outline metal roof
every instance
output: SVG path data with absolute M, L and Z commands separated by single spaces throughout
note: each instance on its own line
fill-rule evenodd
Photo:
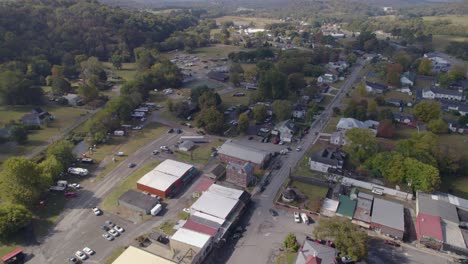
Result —
M 247 146 L 243 145 L 230 141 L 226 141 L 220 148 L 218 151 L 219 154 L 221 154 L 243 160 L 252 162 L 256 164 L 262 164 L 265 160 L 269 154 L 268 152 Z
M 237 204 L 239 200 L 228 198 L 219 194 L 213 193 L 208 191 L 203 193 L 201 197 L 192 205 L 191 209 L 211 215 L 217 217 L 221 219 L 226 219 L 231 212 Z
M 339 199 L 339 205 L 336 213 L 340 215 L 347 216 L 352 218 L 354 214 L 357 202 L 356 200 L 351 200 L 349 196 L 343 195 L 341 195 Z
M 159 190 L 165 191 L 181 177 L 190 170 L 193 166 L 188 164 L 168 159 L 159 164 L 159 165 L 139 179 L 137 183 Z
M 218 184 L 213 184 L 208 188 L 208 192 L 214 193 L 229 198 L 239 200 L 242 195 L 245 192 L 242 190 L 240 190 L 223 186 Z
M 137 248 L 133 246 L 129 246 L 117 259 L 112 262 L 112 264 L 126 264 L 130 263 L 149 264 L 173 264 L 176 263 L 170 260 L 169 260 L 148 252 L 144 250 Z
M 375 197 L 372 212 L 372 222 L 378 224 L 385 226 L 390 227 L 397 230 L 404 231 L 404 210 L 403 205 L 385 200 L 377 198 Z
M 204 248 L 207 243 L 211 240 L 211 236 L 188 229 L 182 227 L 178 229 L 175 234 L 171 236 L 171 240 L 179 241 L 180 242 L 196 247 L 200 249 Z M 137 263 L 139 262 L 134 262 Z
M 441 219 L 439 216 L 434 216 L 422 213 L 419 213 L 416 220 L 416 233 L 419 240 L 421 240 L 421 238 L 432 238 L 442 242 L 444 239 L 442 230 Z
M 217 229 L 200 223 L 195 221 L 193 221 L 190 219 L 188 219 L 184 225 L 183 228 L 190 229 L 190 230 L 205 234 L 210 235 L 208 236 L 213 236 L 217 233 Z
M 119 197 L 119 202 L 124 202 L 130 204 L 146 211 L 148 211 L 152 209 L 155 205 L 159 203 L 158 199 L 149 195 L 144 194 L 140 192 L 133 190 L 129 190 Z
M 438 216 L 445 220 L 458 224 L 459 223 L 459 219 L 457 211 L 456 206 L 448 202 L 439 199 L 438 195 L 432 195 L 424 193 L 419 192 L 417 195 L 417 209 L 418 209 L 417 213 L 423 213 L 435 216 Z

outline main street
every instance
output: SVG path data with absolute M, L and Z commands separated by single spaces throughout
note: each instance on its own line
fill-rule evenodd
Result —
M 236 248 L 232 255 L 227 262 L 231 264 L 260 263 L 271 263 L 276 250 L 281 246 L 284 235 L 273 237 L 262 231 L 263 226 L 268 225 L 271 217 L 268 210 L 273 207 L 274 199 L 278 191 L 288 176 L 290 172 L 303 157 L 305 150 L 309 149 L 316 137 L 315 132 L 319 132 L 323 129 L 333 112 L 332 109 L 340 106 L 341 101 L 347 92 L 351 89 L 364 65 L 363 61 L 359 61 L 354 67 L 351 73 L 342 86 L 340 91 L 337 95 L 321 114 L 318 119 L 313 122 L 310 128 L 310 133 L 305 136 L 300 143 L 303 147 L 301 152 L 293 151 L 282 159 L 283 166 L 278 170 L 272 172 L 272 177 L 271 181 L 262 194 L 254 197 L 252 202 L 255 209 L 248 222 L 248 226 L 243 238 L 238 241 Z M 292 213 L 289 220 L 293 222 Z M 283 230 L 284 234 L 289 232 L 289 230 Z M 312 233 L 313 224 L 309 229 Z

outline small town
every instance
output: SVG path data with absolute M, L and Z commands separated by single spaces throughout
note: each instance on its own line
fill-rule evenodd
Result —
M 25 0 L 0 2 L 0 202 L 0 255 L 2 264 L 94 263 L 111 264 L 257 264 L 421 263 L 442 264 L 468 263 L 468 26 L 466 1 L 427 2 L 377 1 L 255 1 L 212 2 L 208 1 Z

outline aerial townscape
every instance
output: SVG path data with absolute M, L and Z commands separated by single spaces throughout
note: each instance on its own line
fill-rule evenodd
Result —
M 468 264 L 468 0 L 262 0 L 0 0 L 0 264 L 52 264 L 77 263 L 122 264 L 421 264 Z

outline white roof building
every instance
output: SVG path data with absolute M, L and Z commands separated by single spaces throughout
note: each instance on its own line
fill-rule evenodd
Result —
M 192 205 L 191 210 L 193 210 L 217 217 L 221 219 L 226 219 L 236 206 L 240 200 L 228 198 L 219 194 L 213 192 L 207 191 Z
M 379 122 L 371 120 L 362 121 L 354 119 L 355 118 L 341 118 L 338 123 L 336 127 L 339 130 L 348 130 L 354 128 L 360 128 L 371 129 L 375 130 L 379 124 Z
M 211 240 L 211 236 L 188 229 L 181 227 L 183 228 L 179 228 L 171 237 L 171 240 L 179 241 L 180 242 L 189 245 L 193 246 L 199 249 L 203 249 Z
M 232 199 L 239 200 L 242 195 L 244 192 L 244 191 L 226 187 L 222 186 L 218 184 L 212 184 L 208 189 L 207 191 L 211 193 L 214 193 Z
M 174 264 L 175 262 L 156 255 L 148 252 L 144 250 L 137 248 L 133 246 L 129 246 L 119 257 L 112 262 L 112 264 L 126 264 L 130 263 L 147 264 Z

